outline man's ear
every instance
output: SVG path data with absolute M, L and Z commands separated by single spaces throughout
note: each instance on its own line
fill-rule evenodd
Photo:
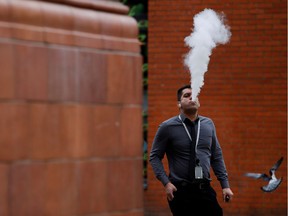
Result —
M 179 102 L 178 104 L 178 108 L 181 108 L 181 103 Z

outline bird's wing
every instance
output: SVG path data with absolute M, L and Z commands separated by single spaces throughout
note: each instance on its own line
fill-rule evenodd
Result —
M 268 181 L 270 180 L 269 176 L 265 174 L 257 173 L 246 173 L 245 176 L 253 178 L 258 179 L 262 178 L 263 180 Z
M 280 184 L 281 184 L 282 180 L 282 178 L 275 180 L 271 180 L 268 185 L 261 187 L 261 190 L 265 192 L 271 192 L 277 189 Z
M 273 169 L 274 170 L 276 171 L 281 164 L 283 160 L 283 157 L 281 157 L 272 167 L 270 170 L 271 173 Z

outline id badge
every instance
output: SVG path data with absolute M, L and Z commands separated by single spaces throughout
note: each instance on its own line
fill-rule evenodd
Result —
M 195 169 L 195 179 L 203 179 L 203 171 L 201 166 L 196 166 Z

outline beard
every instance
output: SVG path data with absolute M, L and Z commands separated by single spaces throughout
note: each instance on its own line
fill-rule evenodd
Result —
M 188 114 L 189 115 L 193 115 L 197 114 L 198 110 L 198 107 L 193 105 L 193 106 L 182 107 L 182 112 Z

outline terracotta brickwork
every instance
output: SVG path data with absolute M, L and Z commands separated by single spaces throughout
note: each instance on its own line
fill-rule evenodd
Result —
M 137 38 L 138 30 L 136 21 L 128 15 L 128 8 L 117 1 L 59 1 L 0 0 L 0 172 L 0 216 L 38 216 L 42 215 L 51 216 L 92 215 L 143 216 L 142 164 L 142 80 L 140 46 Z
M 241 0 L 229 1 L 217 1 L 181 0 L 177 1 L 165 0 L 149 0 L 149 51 L 148 55 L 149 67 L 149 88 L 148 96 L 149 112 L 148 150 L 150 150 L 153 139 L 158 126 L 162 121 L 178 113 L 176 102 L 176 92 L 178 87 L 189 82 L 190 78 L 189 72 L 183 67 L 183 55 L 187 53 L 189 49 L 184 46 L 184 38 L 191 33 L 194 15 L 206 8 L 225 13 L 233 36 L 228 44 L 216 47 L 212 52 L 211 58 L 205 78 L 205 83 L 199 95 L 201 105 L 200 114 L 211 117 L 216 125 L 218 138 L 221 144 L 230 180 L 231 187 L 236 195 L 230 204 L 224 204 L 220 197 L 221 189 L 216 178 L 212 174 L 212 182 L 218 194 L 219 201 L 224 210 L 224 215 L 246 216 L 250 215 L 275 216 L 287 216 L 287 145 L 287 1 L 283 0 L 245 1 Z M 165 216 L 170 215 L 163 187 L 155 178 L 149 164 L 148 171 L 148 188 L 145 192 L 145 216 Z M 285 159 L 276 174 L 284 178 L 283 182 L 277 190 L 272 193 L 264 193 L 259 189 L 267 182 L 251 179 L 242 175 L 247 172 L 268 172 L 271 167 L 282 155 Z

